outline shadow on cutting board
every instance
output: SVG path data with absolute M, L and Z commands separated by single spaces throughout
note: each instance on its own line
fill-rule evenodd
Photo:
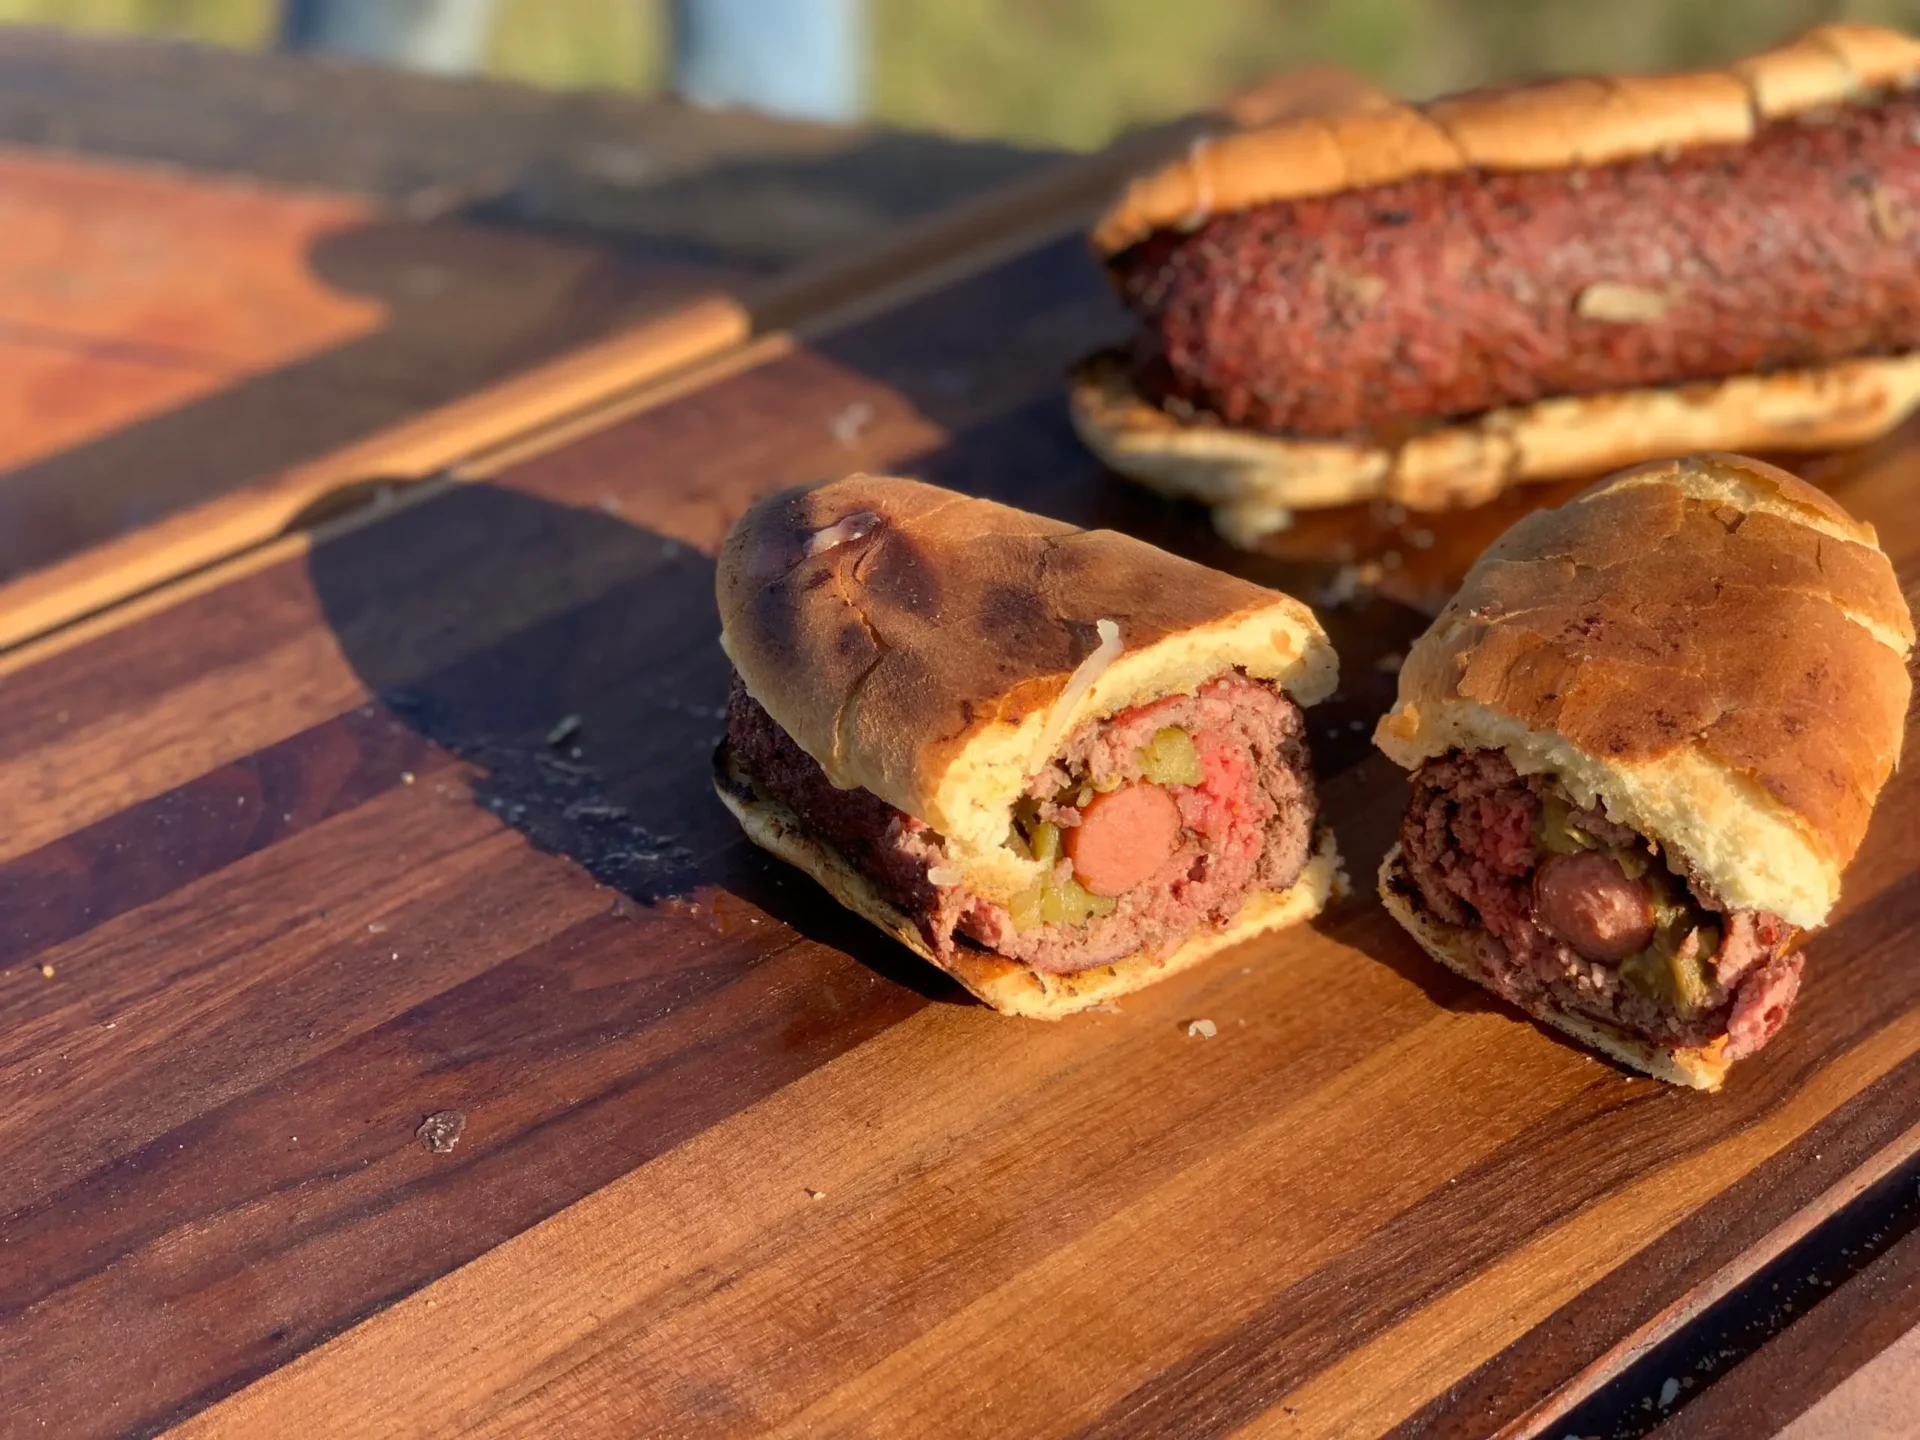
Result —
M 699 551 L 600 511 L 569 507 L 484 484 L 471 483 L 326 541 L 309 556 L 309 570 L 328 623 L 357 675 L 406 725 L 477 767 L 474 795 L 540 850 L 569 858 L 598 880 L 642 904 L 688 911 L 722 891 L 930 999 L 971 1003 L 946 977 L 841 908 L 806 877 L 750 846 L 711 789 L 711 755 L 721 735 L 730 668 L 718 647 L 713 561 Z M 1339 830 L 1357 894 L 1318 923 L 1451 1009 L 1482 1008 L 1477 992 L 1429 963 L 1371 901 L 1371 876 L 1404 800 L 1398 775 L 1368 777 L 1344 752 L 1365 737 L 1342 722 L 1334 745 L 1315 735 L 1328 818 Z M 1326 725 L 1349 705 L 1316 708 L 1316 725 Z M 1377 755 L 1366 769 L 1391 770 Z
M 356 674 L 403 722 L 479 769 L 474 795 L 544 852 L 567 856 L 601 882 L 646 905 L 691 909 L 708 886 L 738 897 L 813 939 L 934 1000 L 960 999 L 958 987 L 828 899 L 812 882 L 751 847 L 711 789 L 711 755 L 722 731 L 729 667 L 718 647 L 713 562 L 697 550 L 607 515 L 475 483 L 333 538 L 314 549 L 308 567 L 328 623 Z

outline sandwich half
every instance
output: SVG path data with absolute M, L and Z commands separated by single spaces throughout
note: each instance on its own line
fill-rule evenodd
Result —
M 1899 759 L 1910 690 L 1911 614 L 1875 534 L 1821 492 L 1779 469 L 1734 455 L 1705 455 L 1631 468 L 1513 526 L 1482 558 L 1402 666 L 1398 701 L 1377 727 L 1375 744 L 1412 774 L 1412 798 L 1379 880 L 1386 907 L 1435 959 L 1545 1022 L 1632 1067 L 1680 1085 L 1717 1089 L 1730 1064 L 1762 1048 L 1785 1021 L 1800 986 L 1802 936 L 1825 923 L 1883 784 Z
M 1250 545 L 1297 509 L 1382 498 L 1421 510 L 1482 501 L 1517 481 L 1594 475 L 1622 465 L 1699 450 L 1818 451 L 1882 433 L 1920 403 L 1920 40 L 1883 28 L 1838 23 L 1717 71 L 1659 76 L 1588 76 L 1282 122 L 1200 143 L 1182 159 L 1135 180 L 1093 230 L 1093 246 L 1138 322 L 1129 345 L 1081 367 L 1071 401 L 1076 429 L 1111 468 L 1150 487 L 1209 503 L 1226 538 Z
M 1337 660 L 1313 614 L 1296 600 L 1108 531 L 1089 531 L 910 480 L 862 475 L 779 493 L 758 502 L 730 531 L 717 570 L 723 646 L 735 669 L 725 739 L 716 757 L 716 790 L 756 843 L 812 875 L 829 893 L 1004 1013 L 1053 1018 L 1103 1002 L 1194 965 L 1222 948 L 1318 914 L 1340 879 L 1333 839 L 1319 828 L 1302 711 L 1335 687 Z

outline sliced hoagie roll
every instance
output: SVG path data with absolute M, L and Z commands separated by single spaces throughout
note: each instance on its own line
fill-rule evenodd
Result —
M 1307 117 L 1228 135 L 1133 183 L 1093 231 L 1094 246 L 1139 322 L 1131 345 L 1082 366 L 1072 396 L 1076 429 L 1112 468 L 1149 486 L 1209 503 L 1228 538 L 1250 544 L 1297 509 L 1382 497 L 1419 509 L 1478 502 L 1519 481 L 1580 476 L 1660 456 L 1717 449 L 1808 451 L 1857 442 L 1889 429 L 1920 402 L 1920 42 L 1890 29 L 1830 24 L 1720 71 L 1647 77 L 1581 77 L 1338 115 Z
M 1385 904 L 1433 957 L 1532 1014 L 1632 1066 L 1676 1083 L 1716 1089 L 1731 1063 L 1760 1049 L 1784 1022 L 1800 985 L 1800 936 L 1824 924 L 1903 741 L 1914 630 L 1902 592 L 1875 535 L 1819 490 L 1774 467 L 1733 455 L 1703 455 L 1630 469 L 1513 526 L 1482 558 L 1402 666 L 1398 702 L 1376 729 L 1376 744 L 1413 773 L 1413 796 L 1379 882 Z
M 1055 1017 L 1150 984 L 1240 940 L 1316 915 L 1335 884 L 1339 863 L 1330 837 L 1319 832 L 1301 708 L 1331 692 L 1337 662 L 1316 620 L 1300 602 L 1109 531 L 1089 531 L 905 479 L 859 476 L 765 498 L 729 534 L 717 572 L 723 645 L 736 670 L 716 788 L 755 842 L 808 872 L 838 899 L 1006 1013 Z

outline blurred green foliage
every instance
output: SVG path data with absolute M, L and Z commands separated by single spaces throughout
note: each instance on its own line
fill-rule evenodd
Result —
M 1575 70 L 1644 70 L 1721 61 L 1827 19 L 1871 20 L 1920 31 L 1920 0 L 870 0 L 874 17 L 874 109 L 884 123 L 1074 146 L 1097 146 L 1125 127 L 1187 109 L 1288 66 L 1322 60 L 1349 65 L 1415 97 L 1496 79 Z M 545 86 L 650 90 L 661 84 L 665 53 L 662 0 L 502 0 L 489 66 L 497 74 Z M 0 20 L 182 37 L 244 47 L 272 42 L 275 0 L 0 0 Z

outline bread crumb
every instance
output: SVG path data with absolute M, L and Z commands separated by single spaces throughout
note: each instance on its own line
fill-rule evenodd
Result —
M 456 1109 L 447 1109 L 428 1115 L 416 1129 L 415 1134 L 430 1153 L 441 1154 L 449 1152 L 458 1144 L 467 1122 L 464 1112 Z
M 410 771 L 403 771 L 400 776 L 401 782 L 406 786 L 413 786 L 416 782 L 416 777 L 414 773 Z
M 1398 675 L 1404 665 L 1405 655 L 1399 652 L 1390 652 L 1379 657 L 1374 663 L 1373 669 L 1389 675 Z
M 50 979 L 54 977 L 55 973 L 55 969 L 52 964 L 43 962 L 39 968 L 43 977 Z
M 826 1197 L 826 1192 L 807 1187 L 804 1192 L 811 1201 L 823 1201 Z
M 1121 1013 L 1120 1006 L 1110 1001 L 1097 1003 L 1086 1007 L 1083 1013 L 1107 1013 L 1116 1014 Z
M 1218 1032 L 1217 1025 L 1210 1019 L 1201 1018 L 1191 1021 L 1186 1028 L 1186 1032 L 1189 1037 L 1208 1038 L 1214 1038 Z
M 546 736 L 546 744 L 550 747 L 558 747 L 563 745 L 582 729 L 582 718 L 577 714 L 568 714 L 555 723 Z
M 1680 1390 L 1680 1386 L 1677 1378 L 1669 1377 L 1664 1381 L 1659 1394 L 1658 1403 L 1661 1408 L 1668 1408 L 1677 1400 Z

